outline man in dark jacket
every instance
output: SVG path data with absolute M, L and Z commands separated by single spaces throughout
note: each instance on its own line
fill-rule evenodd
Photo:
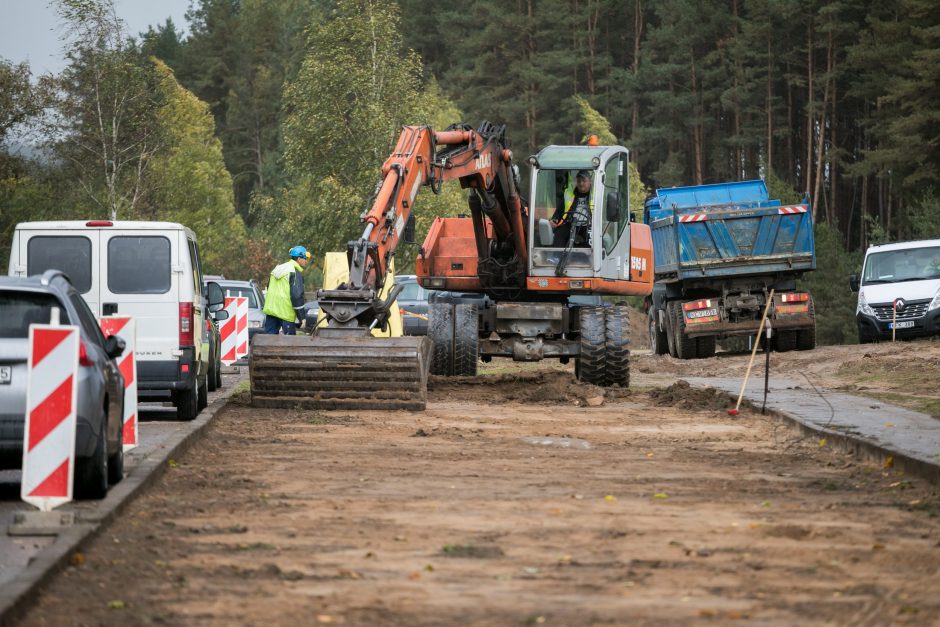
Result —
M 551 222 L 554 229 L 553 242 L 552 247 L 567 247 L 571 233 L 572 225 L 579 222 L 582 226 L 586 219 L 588 228 L 590 224 L 591 206 L 590 200 L 592 183 L 592 173 L 588 170 L 580 170 L 577 174 L 573 194 L 566 194 L 562 205 L 558 207 L 552 217 Z M 580 240 L 575 242 L 575 246 L 581 244 Z M 582 234 L 586 236 L 586 231 Z

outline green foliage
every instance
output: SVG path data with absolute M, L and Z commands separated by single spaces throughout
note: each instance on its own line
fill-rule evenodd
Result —
M 170 69 L 159 60 L 154 60 L 157 78 L 156 87 L 165 103 L 156 113 L 157 123 L 167 147 L 152 158 L 148 176 L 152 193 L 151 203 L 145 211 L 145 217 L 183 223 L 195 231 L 200 246 L 205 272 L 214 274 L 223 273 L 229 276 L 241 276 L 245 262 L 246 232 L 241 217 L 235 212 L 231 177 L 224 165 L 221 143 L 214 135 L 214 122 L 207 105 L 190 92 L 179 85 Z
M 314 26 L 308 33 L 307 50 L 296 80 L 285 86 L 285 99 L 290 111 L 283 125 L 286 167 L 295 184 L 269 199 L 258 199 L 255 210 L 280 249 L 296 241 L 314 250 L 318 264 L 324 252 L 345 250 L 346 243 L 361 232 L 359 214 L 367 206 L 380 174 L 380 167 L 395 145 L 401 125 L 428 124 L 441 127 L 459 120 L 459 110 L 442 95 L 435 81 L 421 85 L 421 61 L 414 52 L 403 49 L 398 29 L 397 7 L 366 0 L 340 0 L 330 20 Z M 419 196 L 414 209 L 419 233 L 427 230 L 434 215 L 454 215 L 463 204 L 459 191 L 449 189 L 436 197 L 428 191 Z M 409 268 L 415 251 L 401 248 L 397 265 L 400 271 Z
M 783 180 L 772 170 L 768 170 L 765 174 L 764 180 L 767 187 L 770 198 L 778 199 L 785 205 L 795 204 L 801 202 L 801 194 Z
M 817 339 L 820 344 L 844 344 L 857 342 L 857 329 L 855 318 L 857 295 L 850 290 L 848 282 L 849 277 L 860 270 L 862 257 L 860 253 L 845 252 L 841 235 L 836 228 L 824 223 L 818 223 L 815 229 L 815 238 L 817 262 L 817 270 L 806 274 L 800 282 L 801 288 L 810 290 L 814 298 L 817 327 Z

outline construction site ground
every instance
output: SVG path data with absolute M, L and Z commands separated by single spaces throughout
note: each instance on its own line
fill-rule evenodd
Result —
M 235 395 L 205 436 L 52 582 L 22 621 L 22 625 L 107 624 L 267 625 L 272 624 L 495 625 L 674 624 L 937 624 L 940 620 L 940 489 L 916 476 L 842 454 L 815 437 L 801 436 L 785 421 L 746 406 L 736 418 L 726 414 L 733 401 L 725 393 L 675 383 L 683 376 L 742 376 L 749 355 L 724 355 L 686 363 L 637 351 L 630 390 L 606 390 L 576 383 L 571 365 L 493 363 L 474 379 L 433 379 L 425 412 L 328 412 L 252 409 L 246 392 Z M 841 388 L 937 415 L 940 341 L 919 342 L 823 348 L 809 352 L 772 355 L 772 371 L 807 379 L 807 388 Z

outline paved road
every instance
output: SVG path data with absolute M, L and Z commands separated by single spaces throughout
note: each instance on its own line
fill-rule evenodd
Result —
M 36 554 L 56 540 L 54 536 L 16 537 L 7 535 L 6 530 L 16 510 L 30 509 L 19 500 L 20 471 L 0 471 L 0 587 L 14 579 Z M 174 434 L 189 429 L 191 423 L 177 421 L 174 407 L 157 403 L 146 403 L 140 405 L 140 445 L 125 454 L 125 472 L 130 472 L 139 462 L 163 447 L 166 440 Z M 208 395 L 210 403 L 230 389 L 238 375 L 227 374 L 223 376 L 223 388 Z M 79 511 L 93 510 L 99 506 L 97 501 L 74 502 L 60 509 Z

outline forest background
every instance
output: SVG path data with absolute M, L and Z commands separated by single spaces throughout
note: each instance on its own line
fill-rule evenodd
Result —
M 600 133 L 630 148 L 636 171 L 633 210 L 654 187 L 765 178 L 773 196 L 792 203 L 808 195 L 815 211 L 818 269 L 803 281 L 816 297 L 820 342 L 853 342 L 855 299 L 846 282 L 868 244 L 940 236 L 940 197 L 936 188 L 940 153 L 940 16 L 931 0 L 533 0 L 430 3 L 413 0 L 193 0 L 184 34 L 170 20 L 139 34 L 127 33 L 110 0 L 57 0 L 68 67 L 59 75 L 34 76 L 27 65 L 0 61 L 0 264 L 6 264 L 13 226 L 24 220 L 110 218 L 180 221 L 199 235 L 207 272 L 263 280 L 292 244 L 304 243 L 319 256 L 358 235 L 358 222 L 402 124 L 505 123 L 518 160 L 550 143 L 580 143 L 587 133 Z M 465 212 L 462 191 L 447 187 L 440 195 L 424 193 L 416 204 L 419 243 L 434 216 Z M 409 270 L 416 250 L 408 246 L 396 259 L 400 270 Z

